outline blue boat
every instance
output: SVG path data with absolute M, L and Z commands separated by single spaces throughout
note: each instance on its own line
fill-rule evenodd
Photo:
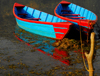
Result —
M 73 24 L 69 22 L 67 22 L 67 21 L 52 15 L 38 10 L 33 8 L 28 7 L 18 3 L 15 3 L 13 7 L 13 13 L 15 17 L 17 23 L 19 27 L 29 32 L 43 36 L 44 36 L 55 39 L 62 39 L 64 38 L 67 33 L 68 35 L 68 33 L 70 29 Z

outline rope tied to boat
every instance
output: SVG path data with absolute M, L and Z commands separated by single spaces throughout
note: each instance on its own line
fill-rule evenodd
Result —
M 81 28 L 80 24 L 81 22 L 80 20 L 79 22 L 80 34 L 80 38 L 81 46 L 82 56 L 85 69 L 89 72 L 90 71 L 95 71 L 93 70 L 89 70 L 87 67 L 85 62 L 83 50 L 82 41 Z

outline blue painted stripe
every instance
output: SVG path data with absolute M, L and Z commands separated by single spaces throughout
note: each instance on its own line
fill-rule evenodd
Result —
M 41 11 L 40 13 L 38 18 L 40 18 L 41 14 Z
M 51 23 L 53 21 L 54 17 L 54 15 L 51 20 Z
M 32 17 L 33 16 L 35 9 L 34 9 L 32 13 Z
M 83 31 L 83 32 L 88 33 L 87 31 Z
M 47 13 L 46 17 L 45 22 L 47 21 L 48 15 Z
M 90 29 L 90 27 L 82 26 L 80 27 L 82 27 Z
M 67 29 L 69 28 L 59 27 L 53 27 L 56 28 L 63 29 Z
M 65 34 L 61 32 L 60 32 L 56 32 L 54 33 Z

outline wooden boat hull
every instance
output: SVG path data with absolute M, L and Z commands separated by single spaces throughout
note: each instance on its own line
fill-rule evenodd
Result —
M 81 27 L 83 32 L 87 34 L 87 33 L 91 33 L 90 32 L 93 28 L 93 27 L 97 21 L 97 15 L 90 11 L 84 8 L 72 3 L 65 1 L 61 1 L 56 7 L 54 10 L 55 15 L 60 18 L 68 21 L 75 24 L 75 29 L 76 27 L 79 31 L 79 25 Z
M 69 31 L 72 25 L 72 23 L 68 22 L 65 20 L 59 18 L 55 16 L 48 14 L 44 12 L 42 12 L 38 10 L 22 5 L 17 3 L 15 3 L 13 9 L 13 13 L 16 19 L 16 21 L 18 25 L 18 26 L 27 31 L 32 33 L 48 37 L 56 39 L 63 39 L 64 37 Z

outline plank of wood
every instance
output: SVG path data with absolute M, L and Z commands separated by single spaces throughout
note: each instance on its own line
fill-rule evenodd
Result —
M 67 17 L 70 18 L 86 18 L 84 17 Z
M 40 20 L 40 18 L 28 18 L 26 19 L 33 20 Z
M 67 16 L 80 16 L 80 14 L 62 14 L 60 15 Z

